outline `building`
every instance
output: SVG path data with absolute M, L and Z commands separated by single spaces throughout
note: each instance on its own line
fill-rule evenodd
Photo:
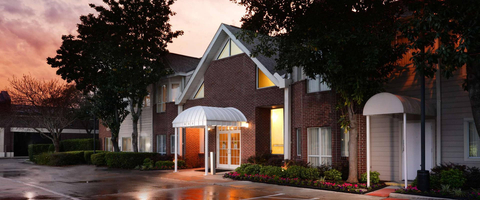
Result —
M 254 46 L 241 40 L 237 37 L 242 29 L 222 24 L 202 57 L 194 67 L 189 64 L 182 64 L 184 70 L 153 85 L 151 90 L 155 99 L 150 101 L 150 111 L 154 106 L 156 112 L 147 111 L 151 116 L 142 117 L 149 140 L 153 147 L 140 149 L 165 154 L 175 154 L 175 135 L 177 134 L 178 147 L 177 154 L 185 159 L 188 165 L 194 167 L 205 167 L 209 151 L 215 155 L 215 168 L 234 169 L 255 154 L 270 153 L 286 159 L 307 161 L 316 166 L 323 164 L 339 164 L 348 162 L 348 134 L 340 128 L 338 111 L 335 109 L 337 96 L 327 85 L 321 83 L 321 76 L 314 79 L 306 77 L 300 68 L 294 68 L 291 73 L 275 70 L 275 59 L 263 56 L 251 57 Z M 417 105 L 420 93 L 417 79 L 413 67 L 397 73 L 398 77 L 386 86 L 386 92 L 374 96 L 365 107 L 364 113 L 359 113 L 356 118 L 359 126 L 358 151 L 358 162 L 359 174 L 367 171 L 367 147 L 371 148 L 371 170 L 379 171 L 381 180 L 398 181 L 403 180 L 402 156 L 403 144 L 407 144 L 407 155 L 410 161 L 406 169 L 415 171 L 419 162 L 418 154 L 419 118 Z M 461 87 L 462 71 L 454 79 L 436 81 L 436 79 L 427 80 L 429 109 L 428 128 L 428 143 L 432 153 L 427 156 L 430 164 L 427 168 L 443 162 L 452 162 L 476 166 L 480 165 L 479 156 L 474 149 L 480 149 L 478 137 L 472 127 L 472 115 L 466 92 Z M 405 112 L 407 119 L 407 143 L 402 142 L 402 121 Z M 111 148 L 108 139 L 108 132 L 100 133 L 107 149 Z M 132 131 L 128 130 L 129 134 L 126 139 L 120 133 L 119 144 L 128 143 Z M 367 144 L 367 127 L 370 131 L 369 147 Z M 407 57 L 400 62 L 409 62 Z M 408 176 L 409 181 L 416 177 Z M 124 152 L 131 149 L 121 148 Z M 400 109 L 391 111 L 396 106 Z M 185 57 L 177 57 L 180 61 Z M 132 123 L 127 120 L 123 124 Z

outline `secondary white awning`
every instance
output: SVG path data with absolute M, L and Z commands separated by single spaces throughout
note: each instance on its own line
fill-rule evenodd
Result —
M 185 110 L 176 117 L 172 123 L 174 128 L 181 127 L 193 127 L 216 126 L 242 126 L 242 123 L 246 123 L 247 120 L 243 113 L 237 109 L 232 107 L 223 108 L 219 107 L 196 106 Z
M 383 93 L 379 93 L 371 97 L 366 103 L 362 114 L 366 116 L 370 115 L 391 114 L 396 114 L 401 113 L 421 115 L 421 100 L 416 98 L 396 95 L 390 93 L 384 92 Z M 426 104 L 425 109 L 425 114 L 428 116 L 435 116 L 435 110 L 431 105 Z

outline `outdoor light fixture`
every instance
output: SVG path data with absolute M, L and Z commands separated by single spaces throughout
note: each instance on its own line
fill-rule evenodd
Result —
M 241 126 L 247 128 L 249 127 L 249 123 L 247 122 L 242 122 Z

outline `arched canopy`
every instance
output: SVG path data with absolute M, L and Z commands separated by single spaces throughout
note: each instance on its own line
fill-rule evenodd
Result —
M 196 106 L 185 110 L 176 117 L 172 123 L 174 128 L 181 127 L 193 127 L 216 126 L 240 126 L 247 121 L 246 117 L 238 109 L 231 107 L 224 108 L 218 107 Z
M 371 97 L 366 103 L 364 107 L 363 114 L 364 116 L 370 115 L 393 114 L 401 113 L 421 115 L 421 100 L 416 98 L 396 95 L 390 93 L 384 92 L 383 93 L 379 93 Z M 435 110 L 430 106 L 427 103 L 425 109 L 425 114 L 428 116 L 435 116 Z

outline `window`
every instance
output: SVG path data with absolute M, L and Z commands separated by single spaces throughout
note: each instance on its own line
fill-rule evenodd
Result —
M 296 128 L 296 134 L 297 146 L 296 150 L 297 148 L 297 156 L 301 156 L 302 150 L 302 141 L 301 128 Z
M 466 143 L 465 147 L 466 153 L 466 159 L 469 160 L 480 160 L 480 138 L 478 135 L 473 119 L 470 119 L 465 121 L 465 137 Z
M 105 151 L 109 151 L 113 152 L 113 145 L 111 139 L 111 137 L 107 137 L 105 138 L 104 139 L 104 149 Z
M 149 152 L 153 151 L 151 149 L 151 141 L 150 143 L 151 138 L 149 137 L 140 137 L 140 146 L 139 144 L 140 148 L 139 151 L 142 152 Z
M 172 84 L 171 85 L 171 101 L 174 102 L 175 102 L 176 98 L 177 99 L 181 92 L 180 91 L 180 84 L 176 83 Z
M 271 109 L 271 150 L 272 154 L 284 154 L 284 123 L 283 108 L 278 108 L 276 109 Z
M 257 66 L 257 88 L 261 88 L 270 87 L 274 86 L 274 83 L 260 70 Z
M 204 83 L 202 83 L 200 87 L 197 91 L 194 97 L 194 99 L 204 98 Z
M 220 59 L 228 57 L 239 54 L 243 53 L 237 45 L 229 39 L 226 43 L 224 47 L 221 52 L 217 58 L 218 59 Z
M 331 151 L 331 128 L 307 128 L 307 137 L 308 143 L 307 141 L 308 153 L 308 161 L 314 166 L 319 166 L 324 164 L 331 165 L 332 156 Z
M 201 154 L 205 152 L 205 143 L 204 138 L 205 134 L 204 131 L 200 131 L 199 134 L 199 153 L 201 153 Z
M 148 92 L 147 96 L 145 96 L 143 103 L 143 107 L 149 107 L 150 105 L 150 90 L 146 91 Z
M 160 154 L 164 154 L 162 155 L 166 154 L 166 146 L 167 144 L 166 139 L 166 135 L 157 135 L 157 152 Z
M 157 103 L 157 113 L 164 112 L 166 111 L 167 93 L 167 87 L 166 85 L 162 85 L 158 88 Z
M 171 137 L 170 141 L 171 147 L 170 146 L 171 154 L 173 154 L 175 153 L 175 135 L 172 134 Z
M 349 131 L 346 131 L 343 127 L 341 130 L 341 156 L 344 157 L 349 157 Z
M 132 150 L 132 142 L 130 137 L 123 137 L 122 140 L 122 151 L 125 152 L 131 152 Z
M 307 79 L 307 84 L 308 82 L 307 88 L 307 92 L 310 93 L 323 91 L 327 91 L 331 90 L 327 85 L 326 83 L 322 82 L 322 79 L 320 75 L 316 75 L 316 78 L 314 79 Z

